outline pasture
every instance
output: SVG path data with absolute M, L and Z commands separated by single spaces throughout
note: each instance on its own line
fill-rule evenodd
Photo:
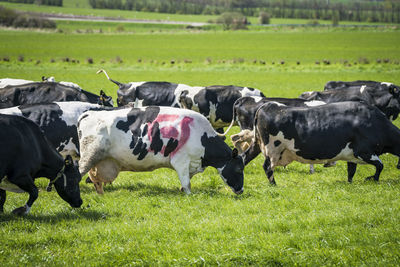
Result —
M 164 169 L 146 173 L 122 173 L 111 186 L 105 186 L 105 195 L 97 195 L 92 185 L 81 182 L 81 192 L 84 203 L 81 209 L 73 210 L 53 192 L 44 192 L 48 180 L 38 179 L 39 197 L 28 216 L 20 218 L 10 214 L 11 210 L 24 204 L 28 194 L 7 193 L 5 213 L 0 215 L 0 261 L 4 266 L 17 265 L 40 266 L 57 265 L 98 266 L 121 265 L 363 265 L 397 266 L 400 261 L 400 170 L 396 169 L 397 158 L 391 155 L 382 155 L 384 167 L 379 183 L 363 181 L 374 172 L 373 166 L 359 166 L 352 184 L 347 183 L 346 163 L 340 162 L 333 168 L 316 167 L 316 174 L 308 174 L 308 165 L 293 163 L 285 168 L 277 168 L 275 175 L 277 186 L 270 186 L 262 168 L 263 157 L 259 156 L 246 167 L 244 193 L 236 197 L 223 183 L 216 170 L 210 168 L 192 178 L 192 194 L 188 196 L 179 191 L 180 184 L 176 172 Z M 400 36 L 397 29 L 343 30 L 319 29 L 285 29 L 281 31 L 199 32 L 178 29 L 174 32 L 142 32 L 138 34 L 92 33 L 86 34 L 20 31 L 1 29 L 0 34 L 0 76 L 38 80 L 44 75 L 78 83 L 82 88 L 97 93 L 101 89 L 115 97 L 117 88 L 102 75 L 94 74 L 103 67 L 113 79 L 121 82 L 163 80 L 194 85 L 233 84 L 258 88 L 268 96 L 297 97 L 302 91 L 321 90 L 328 80 L 353 80 L 362 79 L 384 81 L 400 84 Z M 88 63 L 87 58 L 93 58 L 93 64 Z

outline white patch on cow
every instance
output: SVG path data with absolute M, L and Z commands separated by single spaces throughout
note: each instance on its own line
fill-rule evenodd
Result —
M 249 96 L 261 96 L 261 91 L 257 89 L 251 90 L 247 87 L 244 87 L 240 92 L 242 96 L 242 97 Z
M 394 84 L 387 82 L 381 82 L 381 85 L 385 85 L 389 87 L 390 86 Z
M 310 107 L 320 106 L 321 105 L 325 105 L 326 103 L 322 101 L 317 100 L 314 100 L 310 101 L 304 102 L 304 104 Z
M 257 103 L 263 100 L 264 98 L 260 96 L 251 96 L 252 100 L 253 98 L 256 104 Z
M 18 116 L 22 116 L 22 114 L 21 110 L 17 107 L 12 107 L 10 108 L 0 109 L 0 113 L 3 114 L 14 115 Z
M 272 102 L 268 102 L 263 105 L 272 103 L 277 105 L 278 106 L 282 106 L 286 107 L 286 105 L 285 104 L 274 101 L 270 101 Z
M 72 156 L 75 159 L 77 159 L 79 154 L 79 151 L 77 147 L 73 142 L 71 136 L 71 138 L 63 143 L 61 143 L 59 147 L 56 148 L 59 153 L 64 157 L 65 157 L 68 155 Z M 61 149 L 62 146 L 62 151 Z
M 20 79 L 4 78 L 5 79 L 0 79 L 0 88 L 5 88 L 5 87 L 10 85 L 11 86 L 21 85 L 34 82 L 35 81 Z
M 370 159 L 372 161 L 379 161 L 381 164 L 382 162 L 378 156 L 376 155 L 372 155 Z
M 92 108 L 100 108 L 103 106 L 96 104 L 91 103 L 76 101 L 70 101 L 68 102 L 55 102 L 60 108 L 62 110 L 62 114 L 61 119 L 66 122 L 67 126 L 72 126 L 77 125 L 77 121 L 80 115 L 84 112 Z
M 323 164 L 336 161 L 338 160 L 342 160 L 359 164 L 366 164 L 363 160 L 354 156 L 354 151 L 349 147 L 351 143 L 347 143 L 345 147 L 335 156 L 332 158 L 309 160 L 311 159 L 306 159 L 296 154 L 300 150 L 295 148 L 295 139 L 285 139 L 282 132 L 278 132 L 277 136 L 270 135 L 268 144 L 260 146 L 263 153 L 271 159 L 271 167 L 273 168 L 276 166 L 285 166 L 293 161 L 297 161 L 302 163 L 315 164 Z M 280 141 L 281 143 L 277 146 L 275 145 L 275 141 Z
M 82 89 L 79 85 L 72 82 L 68 82 L 63 81 L 59 82 L 59 83 L 66 86 L 71 87 L 79 91 L 83 90 Z
M 176 103 L 180 108 L 185 108 L 179 100 L 180 100 L 180 97 L 183 91 L 188 91 L 186 98 L 190 98 L 192 100 L 193 106 L 191 107 L 191 111 L 192 110 L 199 112 L 198 106 L 194 101 L 194 97 L 200 90 L 204 89 L 204 87 L 196 86 L 191 86 L 184 84 L 178 84 L 177 88 L 176 88 L 174 93 L 175 95 L 175 99 L 172 105 L 173 106 L 175 106 Z
M 21 189 L 21 188 L 14 184 L 9 181 L 7 176 L 3 177 L 3 178 L 0 183 L 0 188 L 4 190 L 16 193 L 24 193 L 27 192 Z
M 300 96 L 300 98 L 307 98 L 311 96 L 315 91 L 305 91 L 307 92 L 303 92 Z
M 361 86 L 360 91 L 361 95 L 363 93 L 366 87 L 366 85 L 362 85 L 364 86 Z
M 140 100 L 136 98 L 136 99 L 134 103 L 134 107 L 137 108 L 143 107 L 143 101 L 145 100 L 141 99 L 143 100 Z

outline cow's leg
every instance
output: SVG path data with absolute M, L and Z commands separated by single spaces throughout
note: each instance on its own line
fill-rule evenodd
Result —
M 349 183 L 352 183 L 353 178 L 356 171 L 357 165 L 357 164 L 350 162 L 347 163 L 348 180 Z
M 181 191 L 183 191 L 187 194 L 191 194 L 191 189 L 190 178 L 189 167 L 190 163 L 188 157 L 187 159 L 188 154 L 187 156 L 186 154 L 186 158 L 180 157 L 176 155 L 171 161 L 171 164 L 176 171 L 180 180 L 181 184 Z
M 0 189 L 0 213 L 3 213 L 4 211 L 4 206 L 6 199 L 6 191 L 2 189 Z
M 275 185 L 276 185 L 274 178 L 273 170 L 271 166 L 271 162 L 269 157 L 266 157 L 265 162 L 264 160 L 263 168 L 269 180 L 270 184 Z
M 28 214 L 33 204 L 38 197 L 38 190 L 34 183 L 33 179 L 28 175 L 24 176 L 20 176 L 15 178 L 11 177 L 9 177 L 9 181 L 16 185 L 23 190 L 29 194 L 29 198 L 25 206 L 17 208 L 12 211 L 12 213 L 20 216 L 23 215 Z
M 381 172 L 383 169 L 383 165 L 381 161 L 377 155 L 372 155 L 369 159 L 365 159 L 363 158 L 364 161 L 370 164 L 375 166 L 376 170 L 375 174 L 372 176 L 366 178 L 366 180 L 371 180 L 372 178 L 376 181 L 379 181 L 379 177 Z
M 248 148 L 242 156 L 243 156 L 244 163 L 245 167 L 246 165 L 260 154 L 261 150 L 259 146 L 256 142 L 253 142 L 250 147 L 251 148 Z

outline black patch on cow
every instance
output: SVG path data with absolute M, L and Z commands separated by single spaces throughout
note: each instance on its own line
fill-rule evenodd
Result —
M 212 166 L 216 168 L 220 168 L 224 166 L 226 162 L 230 160 L 231 156 L 231 151 L 229 147 L 225 144 L 219 136 L 209 137 L 208 138 L 207 133 L 204 133 L 201 138 L 201 142 L 205 149 L 204 154 L 202 158 L 202 167 Z
M 278 147 L 281 143 L 281 141 L 277 140 L 274 142 L 275 147 Z
M 143 137 L 147 135 L 148 128 L 148 124 L 146 124 L 143 128 L 142 135 L 141 136 Z
M 175 138 L 170 138 L 167 144 L 164 152 L 164 156 L 166 157 L 177 148 L 178 144 L 178 140 L 174 139 Z
M 155 155 L 162 150 L 163 142 L 161 138 L 161 133 L 159 127 L 159 123 L 157 122 L 156 121 L 153 125 L 151 132 L 152 141 L 150 145 L 150 149 L 153 150 Z
M 152 107 L 147 107 L 143 110 L 138 108 L 133 108 L 128 112 L 127 117 L 127 121 L 117 121 L 116 127 L 126 133 L 130 130 L 132 135 L 132 140 L 130 146 L 134 155 L 139 155 L 137 160 L 141 160 L 148 154 L 147 148 L 147 144 L 143 143 L 142 139 L 148 132 L 148 123 L 152 123 L 156 118 L 160 112 L 160 108 L 155 106 L 150 106 Z M 153 126 L 151 134 L 153 139 L 150 145 L 150 149 L 154 150 L 155 154 L 161 151 L 163 145 L 160 136 L 159 126 L 157 122 Z M 140 129 L 143 125 L 143 130 Z
M 146 82 L 136 88 L 136 99 L 143 100 L 142 105 L 145 106 L 149 106 L 153 105 L 160 106 L 171 106 L 175 100 L 175 91 L 178 86 L 178 84 L 166 82 Z

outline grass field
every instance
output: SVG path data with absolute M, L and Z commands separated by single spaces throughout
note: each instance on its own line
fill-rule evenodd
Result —
M 363 181 L 375 171 L 372 166 L 359 166 L 353 184 L 347 184 L 346 163 L 340 162 L 333 168 L 316 167 L 316 174 L 308 174 L 309 166 L 297 163 L 276 170 L 277 187 L 270 186 L 262 169 L 263 157 L 259 156 L 245 168 L 245 192 L 237 197 L 225 186 L 215 170 L 210 168 L 192 178 L 192 195 L 187 196 L 179 191 L 180 183 L 175 171 L 165 169 L 144 173 L 122 173 L 111 186 L 106 186 L 104 196 L 97 195 L 91 185 L 81 184 L 81 192 L 84 203 L 81 209 L 73 210 L 53 192 L 46 193 L 47 179 L 38 179 L 37 184 L 41 190 L 29 216 L 19 218 L 10 214 L 11 210 L 24 204 L 28 195 L 8 193 L 4 214 L 0 216 L 0 261 L 2 266 L 45 266 L 192 265 L 307 265 L 398 266 L 400 262 L 400 170 L 395 169 L 397 158 L 391 155 L 382 155 L 382 159 L 385 166 L 379 183 Z M 113 79 L 123 82 L 161 80 L 197 85 L 232 84 L 259 88 L 268 96 L 297 97 L 302 91 L 321 90 L 327 81 L 364 79 L 386 81 L 400 84 L 399 47 L 400 36 L 397 30 L 340 31 L 288 30 L 281 32 L 224 32 L 220 31 L 196 33 L 178 29 L 174 32 L 127 34 L 66 34 L 43 32 L 0 30 L 0 76 L 39 80 L 42 75 L 55 76 L 57 80 L 72 81 L 93 92 L 103 89 L 115 98 L 117 88 L 102 75 L 94 74 L 100 68 L 105 68 Z M 64 57 L 80 61 L 79 63 L 63 62 Z M 116 55 L 123 59 L 122 63 L 115 62 Z M 88 57 L 93 58 L 94 64 L 86 63 Z M 329 66 L 323 63 L 323 59 L 330 60 Z M 21 54 L 24 58 L 23 63 L 17 59 Z

